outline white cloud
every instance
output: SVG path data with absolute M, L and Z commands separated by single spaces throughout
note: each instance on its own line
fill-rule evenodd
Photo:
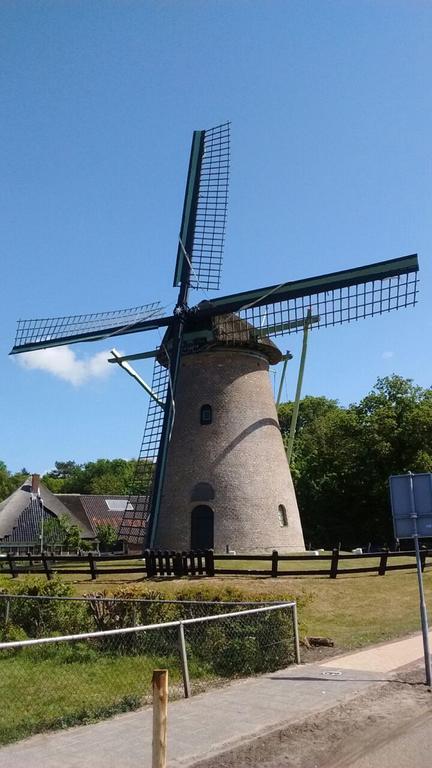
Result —
M 395 356 L 393 351 L 384 351 L 382 354 L 382 359 L 390 359 Z
M 109 375 L 113 367 L 107 361 L 109 354 L 108 350 L 97 353 L 89 357 L 78 358 L 74 351 L 68 346 L 43 349 L 21 354 L 18 359 L 19 363 L 24 367 L 28 369 L 45 371 L 71 383 L 75 386 L 79 386 L 92 379 L 103 379 Z

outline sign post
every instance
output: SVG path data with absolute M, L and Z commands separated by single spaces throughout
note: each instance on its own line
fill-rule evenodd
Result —
M 432 473 L 424 473 L 414 474 L 410 472 L 406 475 L 390 476 L 390 491 L 394 530 L 396 538 L 412 538 L 414 541 L 416 557 L 420 604 L 420 609 L 426 677 L 426 683 L 430 689 L 432 684 L 431 660 L 429 644 L 429 633 L 427 611 L 424 594 L 423 578 L 419 544 L 419 536 L 432 537 Z

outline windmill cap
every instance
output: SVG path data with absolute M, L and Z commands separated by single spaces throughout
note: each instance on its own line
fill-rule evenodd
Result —
M 254 326 L 234 313 L 219 315 L 206 314 L 204 310 L 212 308 L 211 302 L 203 301 L 198 305 L 196 314 L 191 314 L 186 318 L 184 333 L 184 343 L 183 354 L 211 351 L 212 349 L 229 348 L 241 348 L 261 353 L 267 358 L 270 364 L 278 364 L 282 358 L 282 353 L 273 341 L 268 337 L 260 334 L 259 329 Z M 165 347 L 169 350 L 171 345 L 171 329 L 167 329 L 161 350 Z M 160 351 L 157 359 L 162 365 L 166 364 L 166 354 Z

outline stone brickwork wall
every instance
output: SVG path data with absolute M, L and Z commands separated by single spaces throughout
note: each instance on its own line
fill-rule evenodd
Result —
M 297 503 L 280 432 L 269 374 L 269 362 L 263 354 L 242 349 L 222 348 L 214 351 L 183 356 L 179 378 L 175 423 L 169 451 L 165 486 L 155 544 L 156 548 L 189 549 L 191 545 L 191 510 L 202 502 L 214 510 L 214 550 L 223 553 L 227 545 L 237 552 L 303 551 L 304 543 Z M 200 410 L 205 403 L 212 406 L 212 424 L 200 424 Z M 288 525 L 281 527 L 279 505 L 285 507 Z M 199 500 L 200 494 L 208 496 Z

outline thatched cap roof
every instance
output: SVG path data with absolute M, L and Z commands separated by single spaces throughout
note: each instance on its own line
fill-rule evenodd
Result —
M 231 313 L 220 315 L 207 315 L 199 313 L 196 317 L 192 314 L 187 317 L 185 325 L 184 344 L 184 354 L 209 351 L 223 347 L 230 348 L 241 348 L 259 352 L 265 355 L 271 364 L 277 364 L 282 358 L 282 353 L 270 338 L 264 335 L 260 335 L 259 329 L 235 314 Z M 171 328 L 168 328 L 162 344 L 169 350 L 171 341 Z M 162 365 L 166 365 L 164 353 L 160 352 L 157 359 Z M 211 306 L 210 302 L 202 302 L 197 306 L 201 310 Z

